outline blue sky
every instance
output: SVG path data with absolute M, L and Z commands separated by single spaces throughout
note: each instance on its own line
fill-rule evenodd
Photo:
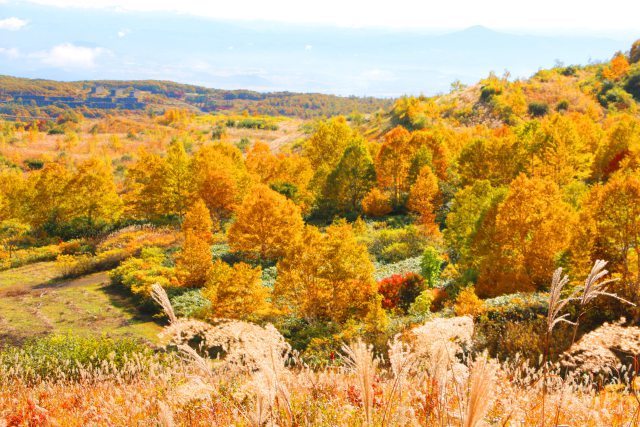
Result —
M 454 80 L 472 83 L 494 71 L 501 75 L 506 69 L 515 77 L 527 77 L 539 68 L 552 66 L 558 61 L 569 64 L 609 59 L 618 50 L 627 50 L 634 39 L 640 37 L 633 29 L 640 12 L 640 6 L 614 0 L 608 3 L 609 10 L 616 10 L 616 19 L 601 19 L 602 3 L 589 2 L 556 2 L 556 14 L 544 7 L 547 0 L 538 0 L 536 9 L 524 12 L 515 10 L 514 3 L 495 0 L 482 2 L 397 0 L 393 2 L 331 0 L 315 3 L 285 0 L 273 1 L 241 0 L 230 2 L 119 0 L 46 0 L 30 1 L 0 0 L 0 73 L 24 77 L 66 80 L 99 79 L 162 79 L 226 89 L 244 88 L 265 91 L 285 90 L 353 95 L 396 96 L 403 94 L 433 94 L 446 91 Z

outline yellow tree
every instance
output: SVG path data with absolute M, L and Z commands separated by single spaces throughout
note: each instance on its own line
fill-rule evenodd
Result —
M 211 218 L 210 213 L 204 202 L 200 198 L 193 203 L 188 211 L 182 224 L 182 230 L 185 235 L 192 234 L 197 236 L 209 244 L 209 245 L 213 243 L 213 231 L 216 231 L 219 227 L 219 225 L 214 223 Z
M 270 294 L 269 289 L 261 285 L 261 267 L 253 268 L 245 263 L 237 263 L 231 266 L 220 260 L 216 260 L 209 274 L 202 294 L 211 301 L 212 316 L 216 318 L 232 318 L 246 320 L 256 320 L 270 312 L 270 305 L 267 300 Z
M 588 223 L 592 223 L 594 234 L 591 242 L 591 254 L 593 258 L 612 260 L 611 268 L 622 275 L 625 297 L 630 298 L 635 302 L 640 302 L 638 291 L 640 284 L 640 174 L 636 171 L 631 173 L 617 173 L 604 185 L 598 185 L 593 188 L 584 210 L 590 217 Z
M 22 171 L 16 168 L 0 167 L 0 220 L 11 219 L 18 219 L 22 222 L 29 222 L 31 203 L 27 202 L 32 199 L 32 183 L 27 179 Z
M 478 283 L 476 290 L 479 295 L 496 295 L 513 292 L 533 290 L 547 284 L 549 271 L 554 269 L 557 255 L 567 248 L 570 242 L 574 219 L 574 214 L 571 207 L 563 201 L 559 187 L 551 181 L 538 178 L 529 178 L 522 174 L 513 181 L 503 202 L 498 206 L 491 235 L 480 236 L 486 239 L 485 246 L 488 252 L 480 268 Z
M 314 200 L 314 196 L 309 186 L 314 173 L 309 159 L 296 154 L 280 152 L 276 155 L 272 153 L 270 148 L 267 144 L 257 141 L 247 155 L 246 165 L 249 172 L 258 179 L 256 180 L 287 196 L 297 204 L 303 212 L 308 211 Z
M 580 136 L 575 122 L 568 117 L 558 114 L 553 114 L 542 121 L 540 126 L 535 128 L 531 133 L 528 142 L 528 149 L 531 156 L 531 161 L 528 168 L 531 175 L 550 179 L 562 186 L 576 179 L 585 179 L 590 173 L 593 156 L 584 139 Z
M 211 213 L 218 218 L 227 218 L 233 213 L 241 201 L 249 184 L 249 175 L 246 169 L 242 153 L 238 148 L 222 141 L 204 146 L 194 155 L 192 169 L 198 196 L 203 199 Z
M 374 187 L 365 195 L 362 201 L 363 212 L 367 215 L 373 217 L 381 217 L 388 214 L 393 210 L 388 195 L 381 191 L 378 187 Z
M 273 182 L 278 170 L 279 160 L 277 156 L 273 153 L 268 145 L 260 141 L 256 141 L 247 154 L 245 162 L 247 168 L 249 172 L 259 177 L 259 181 L 265 184 Z
M 603 69 L 602 74 L 605 79 L 613 81 L 618 81 L 626 74 L 630 67 L 630 65 L 626 57 L 623 53 L 619 52 L 612 59 L 609 65 Z
M 344 221 L 327 227 L 325 235 L 313 226 L 307 226 L 301 239 L 287 251 L 287 255 L 277 264 L 278 275 L 274 288 L 274 299 L 282 309 L 310 322 L 331 320 L 342 322 L 353 316 L 363 319 L 376 292 L 376 284 L 373 278 L 374 268 L 365 246 L 359 242 L 351 226 Z
M 228 231 L 229 244 L 233 250 L 246 253 L 248 257 L 262 261 L 277 259 L 284 255 L 286 249 L 298 239 L 303 228 L 303 222 L 299 208 L 290 200 L 266 186 L 261 184 L 253 187 L 237 211 L 236 219 Z
M 60 216 L 66 199 L 68 195 L 65 192 L 65 188 L 71 178 L 71 174 L 65 166 L 58 163 L 48 163 L 39 171 L 32 176 L 34 192 L 30 209 L 30 224 L 35 227 L 40 227 L 49 221 L 55 222 L 61 220 Z
M 375 185 L 375 172 L 374 165 L 364 140 L 359 138 L 349 144 L 335 168 L 328 177 L 323 193 L 323 201 L 326 206 L 325 210 L 356 214 L 362 212 L 362 200 L 370 189 Z
M 165 202 L 170 212 L 176 214 L 181 221 L 183 218 L 193 192 L 193 188 L 192 175 L 190 167 L 191 161 L 185 150 L 184 143 L 180 140 L 175 140 L 169 147 L 166 159 L 167 163 L 165 193 L 166 200 Z
M 392 198 L 392 202 L 394 206 L 399 206 L 402 195 L 408 191 L 408 176 L 410 163 L 414 150 L 412 150 L 410 143 L 410 135 L 408 131 L 402 127 L 398 126 L 387 133 L 384 138 L 385 140 L 378 153 L 375 164 L 377 177 L 379 183 L 381 187 L 390 191 Z
M 170 205 L 166 201 L 172 196 L 166 192 L 170 191 L 167 179 L 169 172 L 169 167 L 165 159 L 157 155 L 141 150 L 135 163 L 128 168 L 125 177 L 123 199 L 125 206 L 125 213 L 130 217 L 136 219 L 158 220 L 165 215 L 171 214 Z
M 314 170 L 318 170 L 322 166 L 332 167 L 337 163 L 349 142 L 353 137 L 353 132 L 347 123 L 345 118 L 341 116 L 327 121 L 323 121 L 319 122 L 315 132 L 305 144 L 304 149 L 304 153 L 309 159 Z
M 419 173 L 415 183 L 411 187 L 407 206 L 412 211 L 420 215 L 420 221 L 430 234 L 438 234 L 438 229 L 435 223 L 435 216 L 434 212 L 435 206 L 435 201 L 439 194 L 438 180 L 430 166 L 424 166 Z
M 622 168 L 637 168 L 640 164 L 640 120 L 635 116 L 628 114 L 620 114 L 612 118 L 610 126 L 603 141 L 599 145 L 595 154 L 595 159 L 593 163 L 593 176 L 598 179 L 603 179 L 607 177 Z
M 503 200 L 505 190 L 492 187 L 488 180 L 479 180 L 460 190 L 456 193 L 451 205 L 451 209 L 446 219 L 446 227 L 444 231 L 445 240 L 449 249 L 449 255 L 451 260 L 458 265 L 460 270 L 476 270 L 483 262 L 483 251 L 476 251 L 478 245 L 473 243 L 480 241 L 476 237 L 481 228 L 486 226 L 490 219 L 489 211 Z
M 90 228 L 100 223 L 109 223 L 117 220 L 122 212 L 123 204 L 117 193 L 110 162 L 95 158 L 91 158 L 81 163 L 65 187 L 64 192 L 66 196 L 64 205 L 65 217 L 70 220 L 81 219 L 85 221 Z
M 448 170 L 451 160 L 450 147 L 454 146 L 453 142 L 456 138 L 455 134 L 448 130 L 439 128 L 428 131 L 416 131 L 411 134 L 410 146 L 416 151 L 423 147 L 426 148 L 431 155 L 431 161 L 434 171 L 439 179 L 443 180 L 447 179 Z
M 190 208 L 186 215 L 182 225 L 182 229 L 184 236 L 184 243 L 181 251 L 176 258 L 176 273 L 182 285 L 191 287 L 203 285 L 212 266 L 211 244 L 213 239 L 212 230 L 213 226 L 209 211 L 203 201 L 197 200 Z

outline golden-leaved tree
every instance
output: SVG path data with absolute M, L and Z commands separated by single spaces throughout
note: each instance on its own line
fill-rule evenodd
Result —
M 486 251 L 478 251 L 477 236 L 481 228 L 487 224 L 490 220 L 488 213 L 494 207 L 501 202 L 504 197 L 505 189 L 492 187 L 488 180 L 479 180 L 460 190 L 456 193 L 451 205 L 451 209 L 446 218 L 446 227 L 444 231 L 444 237 L 449 249 L 449 258 L 458 265 L 458 269 L 464 271 L 477 271 L 483 260 L 482 256 Z
M 420 215 L 420 222 L 429 234 L 436 235 L 440 233 L 435 222 L 435 216 L 434 212 L 436 200 L 439 194 L 438 180 L 430 166 L 424 166 L 420 171 L 417 178 L 410 191 L 407 207 L 412 211 Z
M 632 169 L 640 166 L 640 120 L 636 117 L 630 114 L 619 114 L 609 120 L 609 126 L 604 139 L 598 146 L 595 152 L 595 158 L 593 164 L 593 177 L 597 179 L 606 179 L 612 174 L 621 169 Z
M 250 179 L 244 161 L 242 153 L 238 148 L 223 142 L 218 142 L 203 146 L 194 155 L 192 168 L 197 194 L 205 203 L 212 214 L 218 218 L 228 218 L 235 210 L 246 193 Z
M 271 291 L 261 284 L 261 267 L 254 268 L 247 264 L 240 262 L 232 266 L 216 259 L 210 271 L 202 294 L 211 301 L 212 316 L 218 318 L 232 318 L 246 320 L 256 320 L 270 312 L 270 305 L 267 300 Z
M 250 258 L 262 261 L 273 260 L 282 257 L 286 251 L 299 237 L 304 226 L 300 210 L 293 202 L 277 192 L 262 184 L 258 184 L 252 188 L 237 211 L 236 219 L 228 231 L 229 244 L 233 250 L 245 253 Z
M 315 171 L 324 166 L 331 168 L 337 163 L 346 147 L 353 137 L 353 132 L 347 123 L 345 118 L 340 116 L 327 121 L 323 121 L 319 122 L 315 132 L 305 144 L 304 149 L 304 154 L 310 161 Z
M 190 208 L 186 214 L 182 225 L 182 229 L 184 236 L 184 243 L 182 249 L 176 258 L 176 274 L 182 286 L 192 287 L 197 286 L 202 286 L 205 282 L 212 267 L 212 263 L 211 246 L 213 239 L 212 231 L 213 225 L 210 214 L 206 206 L 202 200 L 197 200 Z
M 309 186 L 314 174 L 309 159 L 298 154 L 281 152 L 277 154 L 272 153 L 270 147 L 265 143 L 257 141 L 247 154 L 246 165 L 249 172 L 260 182 L 286 195 L 300 207 L 303 212 L 307 212 L 313 203 L 314 195 Z
M 414 153 L 410 143 L 410 133 L 402 127 L 398 126 L 387 133 L 384 138 L 384 142 L 380 148 L 375 163 L 376 172 L 379 185 L 390 192 L 392 204 L 397 207 L 400 203 L 402 195 L 407 193 L 409 189 L 409 182 L 408 178 L 411 159 Z
M 32 202 L 30 208 L 30 222 L 33 227 L 40 227 L 49 221 L 54 222 L 60 221 L 64 205 L 67 195 L 64 190 L 71 178 L 71 174 L 67 168 L 63 165 L 58 163 L 51 162 L 46 164 L 42 169 L 29 178 L 33 180 L 33 193 Z
M 612 81 L 617 81 L 624 77 L 628 71 L 630 67 L 630 65 L 626 57 L 623 53 L 619 52 L 611 60 L 609 65 L 603 68 L 602 72 L 602 76 L 606 79 Z
M 348 145 L 333 171 L 328 177 L 323 193 L 323 202 L 327 205 L 326 210 L 346 214 L 359 214 L 362 210 L 362 200 L 370 189 L 375 185 L 375 170 L 374 165 L 365 142 L 362 138 L 357 138 Z
M 165 180 L 165 204 L 170 212 L 177 215 L 180 220 L 182 220 L 192 197 L 193 191 L 193 180 L 191 168 L 191 160 L 185 150 L 184 143 L 180 140 L 176 140 L 171 143 L 168 150 L 166 158 L 167 166 Z
M 439 179 L 443 180 L 447 178 L 448 170 L 451 160 L 450 147 L 452 147 L 457 136 L 449 130 L 442 128 L 438 128 L 428 131 L 419 131 L 413 132 L 411 136 L 410 145 L 416 150 L 423 148 L 427 149 L 430 154 L 433 169 Z
M 138 153 L 137 161 L 128 168 L 125 176 L 123 198 L 125 205 L 125 212 L 128 217 L 140 220 L 149 220 L 154 221 L 159 219 L 163 216 L 172 214 L 171 205 L 167 201 L 172 197 L 167 192 L 169 188 L 167 180 L 169 173 L 169 167 L 165 159 L 158 155 L 143 150 Z
M 476 288 L 478 295 L 491 296 L 520 291 L 530 291 L 545 285 L 548 280 L 549 269 L 555 265 L 557 256 L 568 248 L 572 234 L 575 215 L 570 205 L 563 201 L 560 189 L 554 182 L 539 178 L 529 178 L 522 174 L 513 181 L 503 202 L 498 205 L 494 221 L 485 220 L 490 232 L 480 235 L 486 254 L 479 272 L 478 284 Z
M 574 259 L 578 268 L 576 274 L 583 276 L 588 273 L 588 265 L 582 265 L 577 256 L 591 260 L 600 259 L 612 260 L 608 268 L 622 275 L 622 295 L 640 304 L 638 289 L 640 285 L 640 176 L 639 172 L 615 173 L 606 184 L 593 187 L 583 207 L 581 222 L 581 239 L 575 243 L 579 249 L 586 249 L 587 253 L 576 251 Z
M 376 291 L 376 285 L 373 275 L 374 268 L 366 248 L 357 238 L 351 226 L 344 221 L 329 226 L 324 234 L 312 226 L 306 226 L 302 238 L 287 250 L 287 254 L 278 264 L 278 275 L 274 288 L 274 299 L 283 310 L 311 322 L 331 320 L 342 322 L 353 316 L 363 318 L 370 307 Z
M 529 154 L 530 161 L 527 167 L 530 175 L 549 179 L 562 186 L 576 179 L 585 179 L 590 174 L 593 160 L 593 156 L 585 140 L 580 136 L 575 122 L 568 117 L 557 113 L 543 119 L 539 126 L 535 126 L 535 121 L 530 127 L 531 131 L 521 138 Z
M 111 223 L 119 218 L 123 209 L 123 204 L 116 190 L 110 162 L 96 158 L 91 158 L 78 165 L 77 169 L 64 188 L 65 200 L 63 209 L 65 218 L 69 220 L 79 219 L 85 221 L 90 228 L 101 223 Z
M 379 189 L 378 187 L 374 187 L 365 195 L 361 203 L 362 203 L 363 212 L 367 215 L 373 217 L 381 217 L 390 213 L 393 209 L 388 195 Z

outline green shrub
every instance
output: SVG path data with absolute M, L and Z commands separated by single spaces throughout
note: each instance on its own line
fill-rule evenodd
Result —
M 491 100 L 494 96 L 500 94 L 501 90 L 495 87 L 491 86 L 484 86 L 481 88 L 480 101 L 483 102 L 487 102 Z
M 560 101 L 559 101 L 557 105 L 556 106 L 556 111 L 561 112 L 559 111 L 564 111 L 568 110 L 569 106 L 570 105 L 568 100 L 564 99 Z
M 636 101 L 640 102 L 640 68 L 634 73 L 629 75 L 625 81 L 624 86 L 624 90 L 633 96 Z
M 417 318 L 424 319 L 430 316 L 431 311 L 431 307 L 434 301 L 434 297 L 432 289 L 425 289 L 417 296 L 415 300 L 410 306 L 408 310 L 408 314 L 412 316 Z
M 423 252 L 421 260 L 421 272 L 428 287 L 431 288 L 435 287 L 438 283 L 440 279 L 440 275 L 443 265 L 443 260 L 439 252 L 433 247 L 429 246 Z
M 541 117 L 547 115 L 549 111 L 549 107 L 547 103 L 541 102 L 531 102 L 528 106 L 528 111 L 531 116 L 536 117 Z
M 429 239 L 414 226 L 412 225 L 403 228 L 391 229 L 385 229 L 374 231 L 368 244 L 370 252 L 379 260 L 386 263 L 394 263 L 402 260 L 420 255 L 427 244 Z
M 632 96 L 622 88 L 610 82 L 606 82 L 602 87 L 597 97 L 601 105 L 606 108 L 625 109 L 629 107 L 632 103 Z
M 195 317 L 199 318 L 204 316 L 211 307 L 211 303 L 209 299 L 205 298 L 202 294 L 200 289 L 194 289 L 175 288 L 167 290 L 169 297 L 175 313 L 179 317 Z
M 216 126 L 211 132 L 212 140 L 216 141 L 217 140 L 221 140 L 223 136 L 227 135 L 226 134 L 226 130 L 225 128 L 221 126 Z
M 24 163 L 27 168 L 31 170 L 38 170 L 43 168 L 44 166 L 44 161 L 41 159 L 28 159 L 24 160 Z
M 250 140 L 248 138 L 244 137 L 245 138 L 241 138 L 241 140 L 235 143 L 236 147 L 242 151 L 242 152 L 246 152 L 250 146 L 251 144 Z

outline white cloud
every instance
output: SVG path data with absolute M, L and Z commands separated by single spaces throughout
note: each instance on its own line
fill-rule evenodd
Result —
M 640 13 L 640 1 L 610 0 L 607 4 L 607 9 L 624 11 L 611 20 L 602 19 L 602 0 L 538 0 L 535 7 L 529 7 L 524 14 L 522 8 L 514 7 L 513 0 L 462 0 L 440 1 L 416 0 L 396 0 L 392 5 L 386 0 L 325 0 L 321 5 L 298 0 L 241 0 L 221 2 L 216 1 L 206 2 L 199 0 L 141 0 L 28 0 L 34 3 L 63 7 L 104 8 L 119 11 L 169 11 L 223 19 L 273 21 L 299 23 L 327 24 L 351 27 L 371 26 L 393 28 L 463 28 L 478 24 L 498 29 L 536 29 L 600 31 L 637 30 L 637 18 Z
M 96 66 L 97 59 L 108 51 L 102 48 L 98 47 L 93 48 L 74 45 L 70 43 L 66 43 L 56 46 L 47 51 L 35 53 L 30 56 L 39 58 L 44 64 L 59 68 L 92 68 Z
M 309 44 L 306 44 L 304 47 L 304 49 L 308 51 L 313 49 L 313 46 Z
M 19 30 L 27 25 L 28 21 L 15 17 L 8 17 L 10 18 L 0 19 L 0 30 L 4 30 L 15 31 Z
M 123 29 L 117 32 L 117 36 L 120 38 L 123 38 L 128 35 L 132 31 L 129 29 Z
M 0 55 L 6 56 L 10 59 L 14 59 L 19 57 L 20 55 L 19 50 L 16 48 L 8 48 L 0 47 Z

